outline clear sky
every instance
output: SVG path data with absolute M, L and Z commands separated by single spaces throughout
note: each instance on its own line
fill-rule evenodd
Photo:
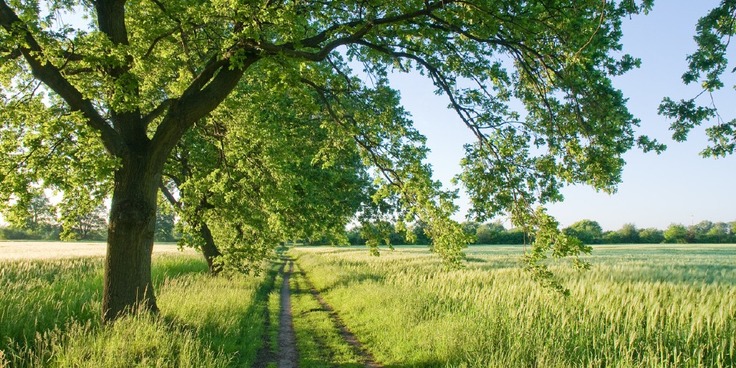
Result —
M 697 19 L 720 2 L 716 0 L 659 0 L 650 14 L 633 17 L 624 23 L 624 51 L 642 60 L 642 67 L 616 79 L 615 84 L 629 99 L 628 106 L 631 112 L 642 121 L 639 133 L 655 138 L 669 146 L 663 154 L 645 153 L 635 149 L 624 156 L 627 163 L 623 173 L 623 182 L 614 195 L 598 193 L 587 187 L 577 186 L 564 189 L 565 202 L 550 205 L 550 212 L 557 217 L 563 227 L 582 219 L 597 220 L 605 230 L 616 230 L 626 223 L 634 223 L 638 228 L 653 227 L 663 229 L 673 222 L 688 225 L 705 220 L 730 222 L 736 219 L 736 156 L 719 159 L 704 159 L 697 154 L 705 147 L 707 141 L 702 127 L 691 132 L 689 140 L 684 143 L 672 142 L 668 121 L 657 114 L 657 108 L 663 97 L 669 96 L 675 99 L 694 97 L 700 90 L 695 86 L 684 86 L 680 78 L 687 65 L 686 56 L 696 50 L 693 38 Z M 392 84 L 401 91 L 403 104 L 411 113 L 418 129 L 427 136 L 430 149 L 429 161 L 433 165 L 436 177 L 449 187 L 450 179 L 459 172 L 459 162 L 463 154 L 463 144 L 472 141 L 473 137 L 451 110 L 446 110 L 447 98 L 433 94 L 434 89 L 430 81 L 415 75 L 393 75 Z M 716 95 L 716 103 L 725 119 L 736 118 L 736 107 L 733 103 L 733 75 L 725 78 L 727 92 Z M 460 199 L 461 213 L 457 219 L 463 219 L 469 202 L 465 197 Z

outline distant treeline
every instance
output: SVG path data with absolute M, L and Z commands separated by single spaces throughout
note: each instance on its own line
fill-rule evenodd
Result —
M 15 225 L 0 226 L 0 240 L 30 240 L 53 241 L 61 240 L 63 229 L 63 225 L 56 213 L 56 209 L 46 201 L 41 202 L 43 206 L 35 206 L 30 216 L 14 221 Z M 103 241 L 107 239 L 107 227 L 106 214 L 107 210 L 104 206 L 100 206 L 93 211 L 77 217 L 69 226 L 65 240 Z M 175 229 L 175 220 L 173 214 L 157 211 L 155 241 L 164 242 L 172 242 L 178 239 Z
M 564 234 L 576 237 L 586 244 L 645 244 L 668 243 L 736 243 L 736 221 L 728 223 L 705 221 L 689 226 L 678 224 L 672 224 L 664 230 L 653 228 L 638 228 L 633 224 L 625 224 L 621 229 L 613 231 L 603 231 L 598 222 L 591 220 L 583 220 L 563 229 Z M 467 233 L 475 236 L 475 244 L 523 244 L 531 242 L 522 230 L 513 228 L 509 229 L 499 222 L 486 223 L 464 222 L 463 227 Z M 409 241 L 403 232 L 391 231 L 387 237 L 391 244 L 405 244 L 426 245 L 430 243 L 430 239 L 426 235 L 422 224 L 417 224 L 408 229 L 413 233 L 415 240 Z M 367 232 L 360 227 L 355 227 L 347 230 L 347 237 L 352 245 L 364 245 L 366 240 L 363 235 Z

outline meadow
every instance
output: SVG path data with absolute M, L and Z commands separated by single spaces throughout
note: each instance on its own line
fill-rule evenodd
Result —
M 270 267 L 258 277 L 237 275 L 215 278 L 208 275 L 206 265 L 200 256 L 189 254 L 164 254 L 154 256 L 153 271 L 161 313 L 157 316 L 145 314 L 125 318 L 110 325 L 101 326 L 100 321 L 103 258 L 95 257 L 44 260 L 0 261 L 0 367 L 203 367 L 252 366 L 268 332 L 266 316 L 277 272 L 276 268 Z
M 338 311 L 346 324 L 384 366 L 519 367 L 734 367 L 736 363 L 736 245 L 689 246 L 620 246 L 596 246 L 588 260 L 593 264 L 590 271 L 578 273 L 563 267 L 557 269 L 572 294 L 566 298 L 538 286 L 521 270 L 519 262 L 520 247 L 488 246 L 469 247 L 467 268 L 459 270 L 444 271 L 441 263 L 424 248 L 399 247 L 394 251 L 383 251 L 379 257 L 371 257 L 364 249 L 300 248 L 291 251 L 297 264 L 331 305 Z
M 294 327 L 300 367 L 361 367 L 364 360 L 336 329 L 332 313 L 317 302 L 313 294 L 316 290 L 376 360 L 386 367 L 736 367 L 736 245 L 658 246 L 595 246 L 591 270 L 580 274 L 563 266 L 555 267 L 572 293 L 566 298 L 536 285 L 519 266 L 520 246 L 470 246 L 465 268 L 448 271 L 425 247 L 398 247 L 375 258 L 364 248 L 296 247 L 287 253 L 295 261 L 290 286 Z M 128 317 L 103 327 L 99 320 L 103 263 L 100 257 L 0 261 L 0 367 L 264 367 L 275 360 L 278 345 L 279 297 L 284 260 L 266 264 L 260 276 L 231 275 L 211 278 L 201 257 L 193 254 L 159 254 L 154 257 L 153 271 L 161 314 Z

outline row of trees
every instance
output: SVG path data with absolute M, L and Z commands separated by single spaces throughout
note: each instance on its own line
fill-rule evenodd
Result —
M 588 220 L 581 220 L 562 230 L 567 234 L 576 237 L 587 244 L 598 244 L 647 243 L 651 244 L 660 243 L 736 243 L 736 221 L 728 223 L 705 221 L 688 226 L 680 224 L 672 224 L 665 229 L 647 228 L 639 229 L 633 224 L 626 224 L 619 230 L 604 232 L 596 221 Z
M 474 244 L 524 244 L 528 238 L 522 230 L 518 229 L 506 229 L 503 224 L 496 222 L 486 223 L 482 224 L 474 222 L 465 222 L 461 224 L 464 232 L 472 240 Z M 404 231 L 397 230 L 396 227 L 387 223 L 382 226 L 386 229 L 382 239 L 384 243 L 397 244 L 427 245 L 431 244 L 431 238 L 427 235 L 425 227 L 422 223 L 415 224 L 408 227 L 409 235 Z M 361 226 L 356 226 L 347 230 L 346 235 L 351 245 L 362 245 L 366 244 L 367 239 L 375 233 L 376 224 L 365 224 Z
M 598 222 L 591 220 L 581 220 L 562 230 L 564 234 L 577 238 L 585 244 L 646 244 L 669 243 L 736 243 L 736 221 L 728 223 L 720 222 L 703 221 L 697 224 L 686 226 L 679 224 L 672 224 L 665 229 L 647 228 L 638 229 L 634 224 L 624 224 L 621 229 L 610 231 L 603 231 Z M 475 238 L 474 244 L 529 244 L 530 240 L 523 230 L 516 228 L 507 229 L 501 222 L 482 223 L 470 222 L 463 222 L 464 232 Z M 430 239 L 425 233 L 424 227 L 421 223 L 409 227 L 410 237 L 386 224 L 387 231 L 383 240 L 392 244 L 404 244 L 427 245 L 431 243 Z M 347 230 L 347 236 L 350 243 L 354 245 L 361 245 L 367 243 L 365 238 L 366 228 L 359 226 Z M 376 227 L 375 223 L 369 227 Z
M 71 221 L 61 222 L 58 207 L 50 202 L 48 198 L 40 193 L 33 196 L 24 211 L 17 211 L 9 212 L 8 226 L 0 226 L 0 239 L 5 240 L 78 240 L 101 241 L 107 239 L 107 208 L 101 204 L 94 207 L 92 211 L 79 214 Z M 167 211 L 158 211 L 156 218 L 156 229 L 155 240 L 163 242 L 172 242 L 177 240 L 177 235 L 175 229 L 175 219 L 173 213 Z

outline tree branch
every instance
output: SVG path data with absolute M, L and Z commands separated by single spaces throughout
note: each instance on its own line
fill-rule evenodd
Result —
M 33 75 L 62 97 L 72 110 L 81 112 L 87 119 L 87 125 L 100 133 L 104 145 L 111 154 L 118 156 L 122 153 L 124 146 L 120 136 L 96 110 L 90 100 L 84 98 L 82 94 L 67 80 L 63 76 L 58 68 L 45 60 L 44 53 L 40 46 L 26 26 L 4 0 L 0 0 L 0 25 L 8 32 L 22 38 L 25 45 L 18 48 L 31 68 Z
M 152 165 L 163 165 L 169 153 L 186 131 L 197 121 L 211 112 L 230 94 L 240 80 L 245 70 L 257 61 L 260 57 L 254 54 L 249 54 L 242 62 L 242 66 L 236 67 L 232 65 L 229 59 L 223 59 L 211 62 L 205 70 L 193 81 L 180 98 L 171 102 L 168 111 L 152 139 Z
M 115 44 L 120 44 L 127 45 L 129 44 L 125 22 L 125 0 L 95 0 L 94 3 L 97 14 L 97 20 L 101 31 Z
M 167 99 L 162 102 L 152 111 L 143 117 L 143 124 L 147 126 L 149 124 L 158 117 L 166 111 L 172 104 L 176 100 L 172 99 Z
M 181 210 L 183 207 L 182 203 L 176 199 L 166 186 L 162 181 L 159 185 L 159 187 L 162 193 L 169 203 L 174 206 L 178 209 Z
M 432 14 L 436 10 L 444 7 L 454 1 L 448 0 L 441 0 L 431 3 L 427 1 L 424 8 L 410 12 L 394 16 L 374 19 L 366 21 L 362 20 L 356 20 L 339 24 L 334 24 L 316 35 L 301 40 L 296 42 L 291 42 L 280 45 L 276 45 L 267 43 L 261 43 L 255 46 L 267 52 L 275 54 L 280 53 L 313 61 L 321 61 L 328 55 L 338 47 L 359 41 L 375 27 L 380 25 L 393 24 Z M 333 33 L 341 29 L 356 27 L 360 27 L 352 33 L 346 36 L 337 38 L 320 47 L 321 43 L 326 42 Z M 304 46 L 314 48 L 319 48 L 319 50 L 312 52 L 297 50 L 297 46 Z

